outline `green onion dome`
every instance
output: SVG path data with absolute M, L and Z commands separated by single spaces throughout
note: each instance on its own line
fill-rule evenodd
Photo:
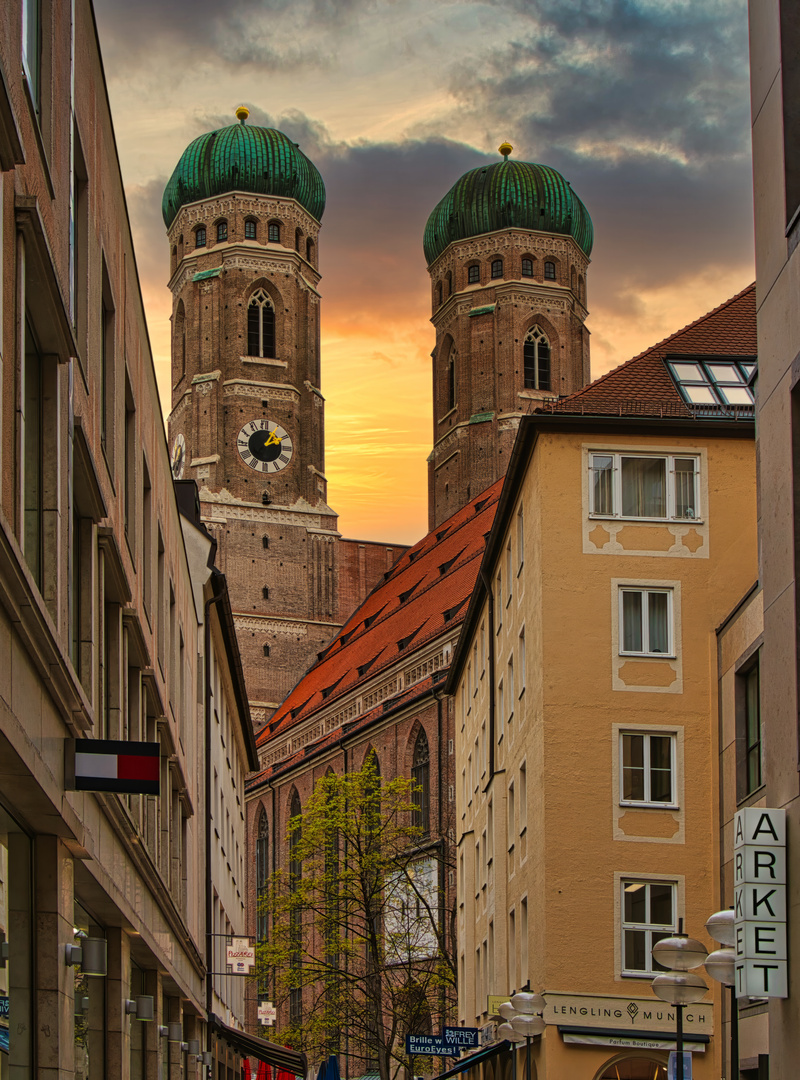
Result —
M 321 220 L 325 206 L 325 189 L 321 175 L 314 165 L 287 136 L 280 131 L 245 124 L 249 111 L 243 105 L 236 112 L 239 123 L 205 134 L 194 140 L 183 153 L 165 189 L 162 202 L 162 215 L 168 229 L 183 205 L 229 192 L 239 191 L 294 198 L 317 220 Z
M 431 212 L 424 231 L 423 246 L 428 266 L 432 264 L 451 242 L 509 228 L 520 228 L 572 236 L 587 256 L 592 252 L 593 226 L 586 208 L 560 173 L 548 166 L 509 159 L 512 147 L 505 142 L 499 149 L 504 161 L 478 167 L 464 174 Z

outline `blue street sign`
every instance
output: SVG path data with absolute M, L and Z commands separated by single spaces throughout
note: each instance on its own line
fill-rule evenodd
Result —
M 670 1051 L 668 1062 L 668 1080 L 677 1080 L 678 1074 L 678 1055 L 677 1051 Z M 683 1080 L 692 1080 L 692 1053 L 689 1051 L 683 1051 L 682 1055 L 683 1059 Z
M 478 1028 L 470 1027 L 451 1027 L 445 1026 L 443 1029 L 443 1037 L 446 1044 L 455 1047 L 478 1047 L 480 1044 L 480 1033 Z

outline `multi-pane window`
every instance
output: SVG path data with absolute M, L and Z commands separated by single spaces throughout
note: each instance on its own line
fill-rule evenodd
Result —
M 550 261 L 545 261 L 544 266 L 544 279 L 556 281 L 556 267 L 554 262 Z
M 525 628 L 520 629 L 519 638 L 518 664 L 519 680 L 519 696 L 521 697 L 525 690 L 526 674 Z
M 695 520 L 698 516 L 699 499 L 698 495 L 699 471 L 697 458 L 671 455 L 665 456 L 627 455 L 616 453 L 593 453 L 591 457 L 590 474 L 591 501 L 590 512 L 597 515 L 627 518 L 651 518 L 665 520 Z
M 672 655 L 672 591 L 667 589 L 654 590 L 624 587 L 620 589 L 620 653 L 639 655 Z
M 415 807 L 412 817 L 412 824 L 421 830 L 421 835 L 428 835 L 430 828 L 429 822 L 430 788 L 430 759 L 429 744 L 425 731 L 421 729 L 418 735 L 415 745 L 412 769 L 412 779 L 415 789 L 413 796 Z
M 491 262 L 491 279 L 498 279 L 503 277 L 503 259 L 496 259 Z
M 621 883 L 622 893 L 622 974 L 643 976 L 664 970 L 652 957 L 652 948 L 658 941 L 671 935 L 676 930 L 675 915 L 675 884 L 668 882 L 650 882 L 624 879 Z
M 514 660 L 512 655 L 508 660 L 507 667 L 507 690 L 508 712 L 508 723 L 511 724 L 513 719 L 515 702 L 514 687 Z
M 549 341 L 543 332 L 537 325 L 530 329 L 525 337 L 523 351 L 524 373 L 524 388 L 529 389 L 550 390 L 550 382 L 551 350 Z
M 268 239 L 269 243 L 280 243 L 281 235 L 281 227 L 279 222 L 270 222 L 268 226 Z
M 257 224 L 255 220 L 250 219 L 245 221 L 245 239 L 255 240 L 257 237 Z
M 275 315 L 272 301 L 263 290 L 258 290 L 251 299 L 248 308 L 248 355 L 254 357 L 275 358 Z
M 480 283 L 480 266 L 477 264 L 471 264 L 468 269 L 468 284 Z
M 198 248 L 206 246 L 206 228 L 203 226 L 199 226 L 195 232 L 195 246 Z
M 533 260 L 529 258 L 522 258 L 522 276 L 533 277 Z
M 217 241 L 222 242 L 228 240 L 228 228 L 227 221 L 222 221 L 217 224 Z
M 762 786 L 762 757 L 759 667 L 757 663 L 742 675 L 744 694 L 744 736 L 746 794 L 750 794 Z
M 668 361 L 669 368 L 685 400 L 690 404 L 715 406 L 743 406 L 753 408 L 754 396 L 750 385 L 756 366 L 755 361 L 681 360 Z
M 32 100 L 38 116 L 40 111 L 41 101 L 42 33 L 41 0 L 23 0 L 22 7 L 22 53 L 24 69 L 29 85 Z
M 259 942 L 266 941 L 268 928 L 267 901 L 269 872 L 268 863 L 268 843 L 269 833 L 266 813 L 262 809 L 259 820 L 256 845 L 256 875 L 257 897 L 257 936 Z
M 641 732 L 626 732 L 620 734 L 620 756 L 621 802 L 656 805 L 675 805 L 675 736 L 668 734 L 654 734 Z

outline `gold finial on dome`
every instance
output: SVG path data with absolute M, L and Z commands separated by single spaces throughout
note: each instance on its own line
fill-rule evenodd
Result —
M 507 141 L 505 141 L 499 146 L 498 151 L 503 157 L 506 162 L 509 156 L 513 150 L 513 146 Z
M 249 110 L 245 105 L 240 105 L 236 110 L 235 114 L 240 123 L 244 124 L 249 115 Z

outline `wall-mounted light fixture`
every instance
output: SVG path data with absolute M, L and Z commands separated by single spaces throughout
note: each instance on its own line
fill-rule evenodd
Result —
M 133 999 L 126 999 L 125 1006 L 126 1014 L 135 1016 L 135 1018 L 141 1021 L 154 1021 L 154 997 L 150 995 L 140 995 Z
M 168 1038 L 170 1042 L 180 1043 L 183 1041 L 182 1024 L 179 1022 L 170 1022 L 168 1025 Z
M 188 1052 L 191 1054 L 196 1056 L 200 1054 L 200 1039 L 193 1039 L 188 1041 Z
M 158 1025 L 158 1035 L 161 1037 L 167 1037 L 169 1034 L 169 1030 L 168 1026 L 164 1025 Z
M 66 944 L 66 966 L 80 966 L 82 973 L 89 977 L 105 977 L 107 973 L 107 942 L 105 938 L 93 938 L 88 937 L 80 939 L 81 945 Z

